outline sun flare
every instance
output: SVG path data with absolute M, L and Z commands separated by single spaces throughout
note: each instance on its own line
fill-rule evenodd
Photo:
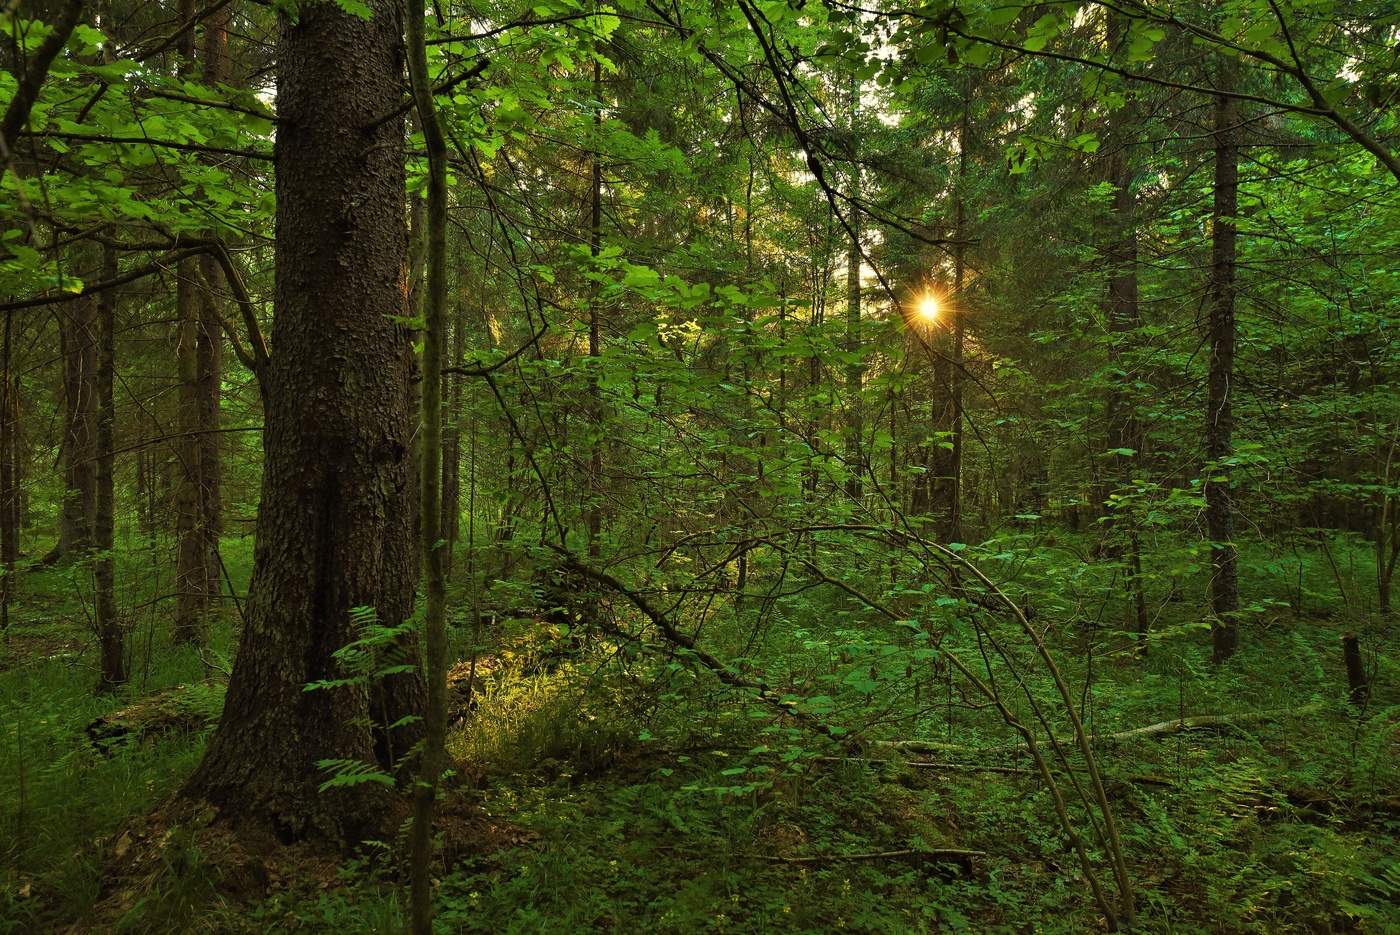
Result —
M 940 305 L 937 297 L 931 294 L 927 294 L 920 298 L 916 306 L 919 317 L 928 323 L 934 322 L 938 319 L 940 312 Z

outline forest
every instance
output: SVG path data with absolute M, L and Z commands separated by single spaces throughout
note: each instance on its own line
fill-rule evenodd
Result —
M 1400 933 L 1400 39 L 1400 4 L 1381 0 L 0 0 L 0 933 L 1154 933 Z

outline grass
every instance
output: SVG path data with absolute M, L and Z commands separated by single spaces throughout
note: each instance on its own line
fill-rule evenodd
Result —
M 167 612 L 156 599 L 168 583 L 149 572 L 149 556 L 140 552 L 120 554 L 118 580 L 131 583 L 121 598 L 132 624 L 133 684 L 115 696 L 96 696 L 95 646 L 87 612 L 90 594 L 82 567 L 37 568 L 17 574 L 11 624 L 0 645 L 0 802 L 0 933 L 34 931 L 58 918 L 78 918 L 90 911 L 102 895 L 104 863 L 111 858 L 112 835 L 133 817 L 149 811 L 193 769 L 204 749 L 202 736 L 180 736 L 127 746 L 110 756 L 95 749 L 86 729 L 95 719 L 147 693 L 204 678 L 209 670 L 193 649 L 169 645 Z M 224 550 L 234 580 L 244 583 L 251 550 L 235 539 Z M 224 659 L 230 655 L 231 627 L 219 626 L 210 654 Z

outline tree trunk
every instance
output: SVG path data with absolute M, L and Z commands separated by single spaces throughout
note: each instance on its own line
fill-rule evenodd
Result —
M 179 377 L 179 436 L 176 441 L 178 481 L 176 495 L 177 566 L 176 571 L 177 604 L 172 637 L 178 642 L 201 643 L 207 638 L 210 614 L 220 590 L 218 544 L 220 529 L 220 469 L 218 439 L 221 367 L 221 327 L 214 294 L 208 285 L 222 276 L 215 259 L 209 256 L 181 261 L 177 289 L 178 330 L 176 352 Z M 202 81 L 208 86 L 226 80 L 227 62 L 226 49 L 228 12 L 227 6 L 205 23 L 205 40 L 202 52 Z M 180 44 L 182 76 L 192 69 L 195 52 L 194 30 L 189 30 Z M 194 16 L 194 0 L 181 0 L 182 20 Z
M 209 610 L 216 613 L 222 589 L 222 568 L 219 552 L 222 529 L 222 459 L 220 445 L 223 334 L 218 296 L 210 287 L 223 276 L 216 258 L 207 254 L 200 259 L 202 287 L 196 350 L 197 394 L 199 409 L 200 508 L 206 578 L 205 594 Z M 233 8 L 230 4 L 205 20 L 203 82 L 211 87 L 229 81 L 228 26 Z
M 1218 663 L 1231 658 L 1238 646 L 1238 591 L 1236 550 L 1234 544 L 1234 508 L 1227 466 L 1221 463 L 1232 455 L 1232 387 L 1235 335 L 1234 301 L 1236 266 L 1236 226 L 1238 181 L 1237 142 L 1239 107 L 1235 99 L 1222 95 L 1215 99 L 1214 136 L 1215 143 L 1214 198 L 1212 221 L 1212 261 L 1209 302 L 1209 331 L 1210 353 L 1206 435 L 1207 477 L 1205 488 L 1207 526 L 1212 548 L 1213 660 Z M 1231 65 L 1222 65 L 1220 74 L 1221 90 L 1231 87 Z
M 6 316 L 1 354 L 3 358 L 3 373 L 0 377 L 0 561 L 5 567 L 5 588 L 20 551 L 20 522 L 19 499 L 20 472 L 18 452 L 20 380 L 14 375 L 12 337 L 14 318 L 12 314 Z
M 448 378 L 445 388 L 445 414 L 443 430 L 441 531 L 445 541 L 444 570 L 447 579 L 451 580 L 456 543 L 459 536 L 460 519 L 461 461 L 461 426 L 463 395 L 463 377 L 456 375 Z M 450 359 L 452 366 L 460 366 L 465 354 L 465 339 L 467 326 L 465 310 L 459 309 L 453 326 Z
M 1114 149 L 1108 161 L 1107 180 L 1114 186 L 1113 237 L 1105 252 L 1108 265 L 1107 315 L 1110 338 L 1110 386 L 1106 408 L 1107 467 L 1103 470 L 1098 498 L 1106 518 L 1105 533 L 1114 538 L 1104 543 L 1106 551 L 1121 562 L 1129 597 L 1126 609 L 1128 628 L 1136 633 L 1138 653 L 1146 653 L 1149 619 L 1143 585 L 1140 524 L 1136 499 L 1114 500 L 1111 495 L 1130 485 L 1142 460 L 1145 434 L 1139 418 L 1134 389 L 1136 362 L 1124 359 L 1140 338 L 1142 324 L 1138 278 L 1137 200 L 1133 186 L 1136 174 L 1131 148 L 1137 112 L 1130 103 L 1119 115 L 1110 144 Z M 1128 17 L 1111 13 L 1108 20 L 1109 45 L 1116 48 L 1132 24 Z
M 1400 558 L 1400 514 L 1395 505 L 1396 497 L 1390 492 L 1395 466 L 1396 449 L 1400 442 L 1400 429 L 1388 440 L 1380 435 L 1382 424 L 1380 417 L 1373 413 L 1373 421 L 1378 435 L 1377 446 L 1377 472 L 1379 481 L 1374 512 L 1373 534 L 1377 589 L 1378 613 L 1386 615 L 1392 611 L 1391 591 L 1394 574 Z
M 589 333 L 588 354 L 594 361 L 589 390 L 590 421 L 589 462 L 586 515 L 587 553 L 592 558 L 600 554 L 603 513 L 601 501 L 602 491 L 603 447 L 602 433 L 603 407 L 599 382 L 601 375 L 597 359 L 601 353 L 598 291 L 596 287 L 589 308 Z M 590 256 L 596 259 L 601 251 L 602 191 L 601 126 L 602 122 L 601 81 L 601 65 L 595 58 L 592 78 L 595 107 L 593 125 L 595 138 L 591 161 L 589 248 Z
M 20 535 L 18 442 L 19 416 L 19 379 L 13 376 L 12 336 L 14 315 L 6 315 L 2 346 L 0 350 L 2 368 L 0 388 L 0 563 L 4 563 L 0 583 L 0 638 L 9 629 L 9 611 L 15 563 L 18 559 Z
M 861 402 L 863 370 L 857 356 L 861 348 L 860 326 L 861 314 L 861 269 L 862 265 L 860 208 L 855 204 L 861 196 L 861 181 L 856 140 L 856 119 L 858 107 L 859 81 L 852 75 L 850 86 L 850 141 L 849 150 L 850 166 L 849 195 L 851 202 L 848 211 L 850 234 L 847 255 L 847 293 L 845 349 L 850 358 L 846 370 L 846 388 L 849 409 L 845 456 L 849 473 L 846 485 L 847 495 L 858 500 L 862 495 L 863 468 L 862 457 L 863 417 Z
M 95 516 L 96 368 L 96 300 L 92 295 L 58 306 L 60 337 L 64 366 L 64 430 L 62 447 L 64 491 L 58 542 L 45 561 L 64 560 L 89 550 L 92 545 Z
M 200 545 L 205 574 L 204 593 L 206 615 L 217 613 L 222 587 L 219 547 L 222 530 L 222 463 L 220 447 L 222 363 L 222 333 L 216 296 L 206 289 L 202 295 L 196 349 L 197 391 L 199 432 L 196 437 L 200 475 L 199 504 L 201 540 Z M 205 256 L 201 261 L 203 266 L 201 279 L 208 284 L 217 273 L 217 261 Z
M 1355 705 L 1365 705 L 1369 697 L 1370 686 L 1357 635 L 1353 633 L 1346 633 L 1341 639 L 1349 692 L 1349 700 Z
M 94 568 L 94 604 L 96 628 L 100 646 L 100 674 L 97 689 L 101 692 L 113 690 L 127 681 L 124 631 L 118 615 L 115 598 L 114 557 L 114 399 L 113 389 L 115 362 L 114 350 L 116 290 L 110 289 L 100 292 L 97 304 L 95 474 L 95 508 L 94 543 L 97 553 Z M 102 279 L 107 280 L 117 277 L 116 250 L 106 246 L 103 250 Z
M 176 543 L 176 608 L 171 637 L 177 642 L 200 643 L 205 639 L 207 599 L 201 508 L 202 473 L 200 469 L 199 416 L 197 343 L 199 298 L 195 281 L 199 264 L 194 258 L 180 262 L 176 294 L 177 323 L 176 357 L 179 380 L 177 431 L 174 446 L 176 461 L 176 489 L 174 503 Z
M 940 356 L 935 360 L 935 391 L 943 395 L 942 405 L 935 404 L 935 432 L 929 476 L 933 509 L 937 516 L 940 537 L 946 542 L 959 541 L 962 536 L 961 479 L 963 436 L 963 364 L 965 337 L 966 210 L 964 189 L 967 175 L 968 103 L 965 98 L 957 136 L 959 149 L 957 179 L 954 194 L 954 279 L 950 305 L 952 334 L 950 359 Z
M 282 119 L 276 139 L 276 307 L 270 362 L 263 368 L 265 468 L 246 618 L 222 716 L 185 794 L 209 801 L 226 820 L 270 825 L 284 840 L 313 835 L 345 840 L 379 829 L 385 815 L 382 786 L 366 783 L 317 792 L 326 775 L 317 761 L 340 758 L 392 767 L 419 732 L 375 730 L 423 707 L 421 675 L 396 676 L 382 683 L 304 692 L 306 683 L 347 675 L 332 653 L 363 635 L 351 620 L 351 608 L 374 607 L 379 626 L 397 626 L 409 616 L 418 566 L 412 535 L 410 378 L 412 354 L 407 332 L 390 317 L 407 313 L 403 121 L 382 118 L 400 105 L 403 67 L 396 0 L 371 0 L 373 15 L 365 20 L 328 3 L 302 4 L 295 23 L 283 16 L 277 101 Z
M 1112 179 L 1116 187 L 1114 205 L 1118 235 L 1109 252 L 1111 274 L 1109 283 L 1110 327 L 1114 334 L 1114 354 L 1121 359 L 1124 338 L 1137 333 L 1141 325 L 1137 271 L 1138 251 L 1136 222 L 1136 197 L 1133 191 L 1134 171 L 1126 150 L 1121 150 L 1110 160 Z M 1133 468 L 1142 460 L 1143 430 L 1137 416 L 1135 404 L 1118 384 L 1130 382 L 1130 376 L 1115 377 L 1115 386 L 1110 395 L 1108 441 L 1109 452 L 1132 451 L 1129 455 L 1110 453 L 1115 470 L 1111 472 L 1112 482 L 1119 486 L 1131 480 Z M 1126 505 L 1114 508 L 1113 526 L 1124 532 L 1126 540 L 1115 552 L 1121 556 L 1128 586 L 1130 622 L 1137 636 L 1139 653 L 1145 652 L 1149 620 L 1142 582 L 1142 565 L 1137 505 L 1129 500 Z
M 441 531 L 442 389 L 443 334 L 446 311 L 447 146 L 432 96 L 432 84 L 427 65 L 423 6 L 416 0 L 405 10 L 409 67 L 416 107 L 422 125 L 429 164 L 426 241 L 428 291 L 424 305 L 424 372 L 422 404 L 421 558 L 426 584 L 426 611 L 424 619 L 428 703 L 424 714 L 425 742 L 415 791 L 413 824 L 410 837 L 412 931 L 417 935 L 432 935 L 431 864 L 432 821 L 439 780 L 445 764 L 448 650 L 445 611 L 445 573 Z
M 137 502 L 137 513 L 139 530 L 146 539 L 148 548 L 154 550 L 157 545 L 157 514 L 155 484 L 154 456 L 150 447 L 141 447 L 135 453 L 135 495 Z
M 820 451 L 818 435 L 821 424 L 821 410 L 815 403 L 817 387 L 821 384 L 822 365 L 818 342 L 825 319 L 825 302 L 827 278 L 813 260 L 810 283 L 811 301 L 805 332 L 812 349 L 807 358 L 807 382 L 804 388 L 807 398 L 804 440 L 813 453 Z M 814 457 L 804 472 L 803 481 L 804 498 L 809 499 L 815 498 L 820 480 Z

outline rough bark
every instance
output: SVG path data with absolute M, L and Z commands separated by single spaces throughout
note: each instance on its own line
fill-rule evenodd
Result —
M 208 801 L 228 820 L 268 825 L 286 839 L 315 835 L 345 841 L 377 829 L 384 818 L 383 787 L 370 783 L 321 792 L 321 759 L 347 759 L 393 766 L 415 737 L 407 731 L 388 736 L 372 727 L 421 710 L 422 682 L 417 675 L 397 676 L 386 683 L 304 692 L 310 681 L 346 675 L 331 654 L 359 637 L 349 611 L 362 605 L 376 608 L 379 625 L 397 625 L 410 613 L 417 570 L 412 535 L 410 374 L 411 353 L 405 330 L 390 318 L 407 313 L 403 122 L 380 119 L 399 105 L 403 64 L 395 0 L 371 0 L 372 16 L 364 20 L 328 3 L 302 4 L 296 22 L 282 18 L 278 95 L 276 255 L 275 313 L 271 356 L 261 375 L 265 402 L 264 476 L 246 618 L 223 714 L 185 794 Z
M 1229 659 L 1238 647 L 1238 626 L 1236 618 L 1239 603 L 1236 552 L 1234 544 L 1234 508 L 1228 470 L 1222 463 L 1232 454 L 1232 388 L 1235 336 L 1236 219 L 1238 187 L 1237 140 L 1240 107 L 1235 99 L 1223 95 L 1216 97 L 1214 121 L 1215 166 L 1212 223 L 1212 259 L 1209 302 L 1209 333 L 1210 353 L 1206 434 L 1207 478 L 1205 492 L 1208 533 L 1212 546 L 1213 660 L 1219 663 Z M 1230 89 L 1230 66 L 1223 66 L 1220 75 L 1221 89 Z

